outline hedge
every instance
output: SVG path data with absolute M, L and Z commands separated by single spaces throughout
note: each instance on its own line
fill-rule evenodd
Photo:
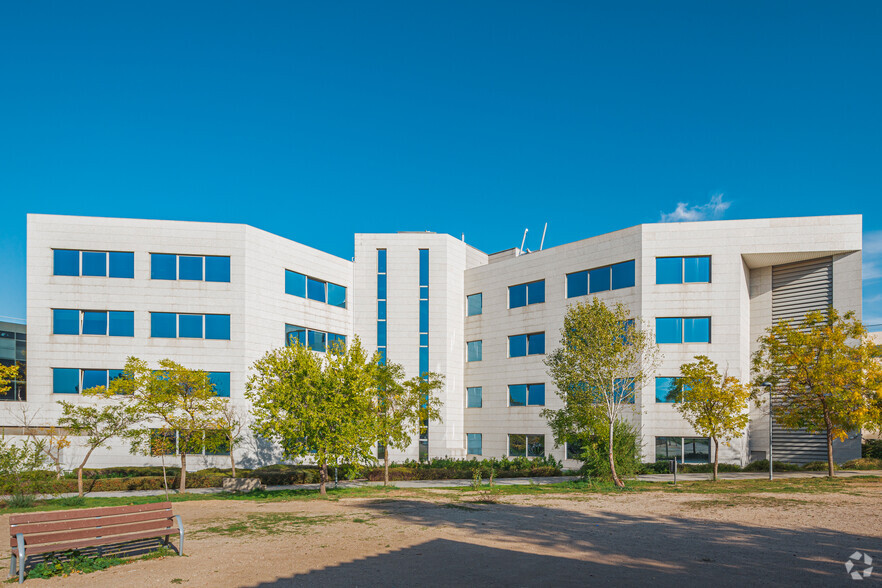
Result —
M 399 467 L 390 467 L 389 474 L 390 481 L 425 480 L 463 479 L 472 479 L 473 471 L 460 468 L 425 468 Z M 494 472 L 495 478 L 532 477 L 548 477 L 561 475 L 561 469 L 550 466 L 541 466 L 533 468 L 520 470 L 503 470 Z M 384 477 L 384 468 L 371 468 L 365 472 L 365 477 L 371 481 L 382 481 Z M 482 474 L 485 478 L 489 475 L 489 468 L 483 468 Z

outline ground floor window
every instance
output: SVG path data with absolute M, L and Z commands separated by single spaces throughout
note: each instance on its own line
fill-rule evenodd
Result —
M 382 460 L 384 460 L 386 455 L 386 448 L 385 444 L 381 443 L 378 443 L 377 448 L 377 459 Z
M 466 433 L 467 441 L 467 455 L 482 455 L 482 434 L 478 433 Z
M 509 437 L 509 457 L 541 457 L 545 455 L 545 435 L 510 434 Z
M 566 443 L 566 459 L 577 460 L 582 460 L 585 447 L 585 444 L 577 438 L 571 438 Z
M 709 438 L 701 437 L 656 437 L 656 461 L 670 460 L 675 459 L 682 463 L 706 463 L 710 462 L 710 442 Z

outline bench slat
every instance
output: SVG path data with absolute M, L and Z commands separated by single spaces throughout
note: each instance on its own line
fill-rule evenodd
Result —
M 11 528 L 11 534 L 15 535 L 14 526 L 31 523 L 67 520 L 143 512 L 166 509 L 171 509 L 171 502 L 158 502 L 138 505 L 130 505 L 115 507 L 102 507 L 87 509 L 41 512 L 27 513 L 11 515 L 9 521 Z
M 76 519 L 39 523 L 33 523 L 16 525 L 12 531 L 12 537 L 13 541 L 16 533 L 28 534 L 33 533 L 45 533 L 55 531 L 62 531 L 99 526 L 106 526 L 159 519 L 166 519 L 172 516 L 171 508 L 137 513 Z
M 87 539 L 100 537 L 109 538 L 123 536 L 130 533 L 153 530 L 177 529 L 172 518 L 105 527 L 95 527 L 77 530 L 25 535 L 24 540 L 27 551 L 30 552 L 31 546 L 51 544 L 81 539 Z M 11 547 L 16 548 L 18 544 L 16 538 L 12 538 Z M 125 541 L 125 538 L 118 538 L 117 541 Z
M 166 535 L 173 535 L 178 532 L 176 528 L 171 528 L 172 533 L 162 530 L 145 531 L 128 535 L 113 537 L 106 537 L 77 541 L 47 545 L 39 545 L 31 547 L 27 547 L 26 552 L 27 556 L 50 552 L 61 552 L 75 549 L 120 543 L 156 537 L 163 537 Z

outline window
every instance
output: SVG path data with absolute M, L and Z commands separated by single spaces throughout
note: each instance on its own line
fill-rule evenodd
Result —
M 635 286 L 635 260 L 623 262 L 598 268 L 576 272 L 567 275 L 567 299 L 588 294 L 631 287 Z
M 467 455 L 482 455 L 482 434 L 478 433 L 467 433 Z
M 134 337 L 134 311 L 108 311 L 108 334 L 112 336 Z
M 230 315 L 212 314 L 207 314 L 205 317 L 205 338 L 216 340 L 230 340 L 231 336 L 230 325 Z
M 377 311 L 378 315 L 377 322 L 377 349 L 380 356 L 379 361 L 380 365 L 385 365 L 386 361 L 387 343 L 387 304 L 386 295 L 387 275 L 386 271 L 387 267 L 387 249 L 377 249 Z
M 576 438 L 570 438 L 566 443 L 566 459 L 577 460 L 582 460 L 584 452 L 586 446 L 584 442 Z
M 482 361 L 482 340 L 475 341 L 471 341 L 467 343 L 467 361 L 471 362 L 478 361 Z
M 53 393 L 57 393 L 78 394 L 80 390 L 79 373 L 79 369 L 61 368 L 53 368 Z
M 466 408 L 482 408 L 482 387 L 467 387 L 467 399 Z
M 209 372 L 208 375 L 209 379 L 215 390 L 218 397 L 230 398 L 230 372 Z
M 230 282 L 230 256 L 206 256 L 151 253 L 151 279 L 162 280 L 175 280 L 221 282 Z
M 151 313 L 151 337 L 156 338 L 177 338 L 177 315 L 173 313 L 157 313 Z
M 693 318 L 656 318 L 656 342 L 660 344 L 693 343 L 710 343 L 711 338 L 710 323 L 710 317 L 695 317 Z
M 429 284 L 430 274 L 429 267 L 430 251 L 427 249 L 419 249 L 419 370 L 418 374 L 422 377 L 429 371 Z M 428 422 L 426 423 L 426 435 L 427 431 Z
M 656 284 L 705 283 L 711 283 L 711 277 L 710 256 L 695 256 L 691 257 L 656 257 Z
M 545 353 L 545 332 L 529 334 L 517 335 L 509 337 L 509 357 L 520 357 L 528 355 L 540 355 Z
M 482 293 L 479 293 L 467 296 L 467 316 L 476 316 L 482 314 Z
M 567 298 L 571 298 L 586 295 L 588 294 L 588 270 L 567 274 Z
M 88 390 L 97 387 L 107 387 L 108 383 L 108 374 L 107 370 L 102 370 L 84 369 L 82 372 L 82 390 Z
M 307 298 L 313 300 L 320 302 L 326 302 L 326 283 L 322 281 L 309 277 L 307 277 Z
M 603 268 L 594 269 L 589 271 L 589 280 L 590 288 L 589 293 L 593 293 L 610 290 L 610 267 L 605 267 Z
M 545 435 L 540 435 L 511 434 L 509 437 L 509 457 L 540 457 L 545 455 Z
M 377 447 L 377 459 L 380 460 L 385 460 L 386 454 L 386 447 L 384 443 L 378 442 Z
M 53 309 L 53 334 L 64 334 L 79 335 L 79 326 L 80 312 L 77 310 L 63 309 Z
M 677 401 L 678 385 L 681 378 L 677 377 L 655 377 L 655 398 L 657 403 L 673 403 Z
M 57 249 L 53 250 L 54 264 L 53 274 L 67 276 L 90 276 L 97 277 L 134 278 L 134 252 L 128 252 L 63 250 Z
M 134 313 L 130 311 L 82 311 L 71 309 L 53 309 L 53 334 L 94 335 L 124 336 L 130 337 L 134 335 Z
M 190 338 L 226 340 L 230 340 L 230 315 L 177 314 L 173 313 L 151 312 L 151 338 Z
M 635 382 L 634 378 L 617 378 L 614 380 L 613 395 L 613 399 L 617 402 L 627 404 L 635 404 Z
M 544 280 L 539 280 L 534 282 L 516 285 L 509 287 L 509 308 L 515 308 L 522 307 L 527 305 L 541 303 L 545 302 L 545 284 Z
M 285 270 L 285 290 L 286 294 L 292 295 L 304 298 L 306 297 L 306 276 L 302 274 L 288 270 Z
M 332 333 L 328 333 L 328 349 L 342 352 L 345 350 L 346 344 L 346 336 Z
M 329 282 L 327 283 L 328 294 L 328 304 L 334 306 L 342 308 L 346 308 L 346 287 Z
M 519 385 L 509 385 L 509 407 L 524 406 L 545 406 L 545 384 L 521 384 Z
M 320 352 L 325 352 L 327 347 L 327 333 L 320 331 L 308 331 L 307 338 L 309 350 Z
M 699 437 L 656 437 L 656 461 L 671 460 L 676 460 L 682 463 L 710 463 L 710 442 L 709 438 Z
M 316 301 L 342 308 L 346 308 L 346 287 L 289 270 L 285 270 L 285 293 L 291 295 Z
M 82 335 L 107 335 L 107 313 L 98 311 L 82 311 Z
M 615 264 L 611 266 L 611 289 L 614 290 L 635 286 L 635 261 L 631 260 L 623 263 Z
M 203 338 L 203 327 L 204 315 L 178 314 L 178 338 Z
M 286 346 L 293 346 L 298 344 L 303 346 L 307 346 L 312 351 L 324 352 L 337 346 L 346 347 L 346 337 L 343 335 L 314 330 L 292 325 L 286 324 Z

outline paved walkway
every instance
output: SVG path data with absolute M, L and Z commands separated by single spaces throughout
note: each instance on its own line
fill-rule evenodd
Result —
M 427 480 L 393 481 L 389 484 L 399 488 L 442 488 L 471 486 L 472 479 L 455 479 L 451 480 Z M 499 486 L 541 484 L 553 484 L 580 479 L 578 476 L 558 476 L 553 477 L 519 478 L 498 478 L 493 482 Z M 165 494 L 165 490 L 138 490 L 134 491 L 103 491 L 86 493 L 86 497 L 116 497 L 161 496 Z M 768 479 L 768 472 L 720 472 L 717 478 L 725 480 Z M 796 478 L 810 478 L 825 477 L 827 472 L 792 471 L 794 472 L 774 472 L 775 479 Z M 319 484 L 266 486 L 268 491 L 292 490 L 319 490 Z M 882 476 L 882 470 L 854 471 L 837 471 L 836 476 L 845 478 L 857 476 Z M 637 476 L 637 480 L 651 482 L 673 482 L 673 474 L 649 474 Z M 340 481 L 337 487 L 346 488 L 373 486 L 383 486 L 382 482 L 356 481 Z M 678 481 L 708 480 L 712 475 L 704 473 L 678 473 L 677 477 Z M 221 488 L 194 488 L 186 490 L 188 494 L 212 494 L 224 492 Z M 76 493 L 65 493 L 57 495 L 40 495 L 41 500 L 76 496 Z M 169 489 L 169 494 L 179 494 L 176 490 Z M 328 487 L 333 488 L 335 483 L 331 481 Z M 5 500 L 9 496 L 0 496 L 0 500 Z

